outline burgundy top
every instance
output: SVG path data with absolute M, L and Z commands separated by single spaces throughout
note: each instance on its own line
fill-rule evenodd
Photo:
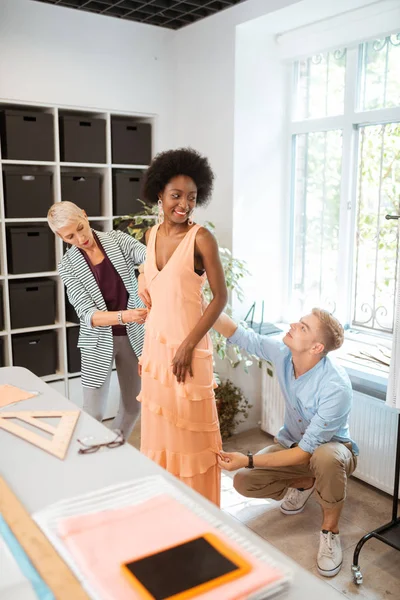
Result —
M 108 311 L 118 311 L 127 309 L 128 297 L 128 293 L 124 284 L 120 276 L 114 267 L 107 255 L 102 248 L 101 244 L 95 233 L 94 236 L 97 244 L 104 254 L 104 260 L 95 266 L 91 263 L 86 253 L 82 249 L 81 251 L 85 259 L 95 278 L 104 299 Z M 112 332 L 114 336 L 121 336 L 127 334 L 126 327 L 120 325 L 112 326 Z

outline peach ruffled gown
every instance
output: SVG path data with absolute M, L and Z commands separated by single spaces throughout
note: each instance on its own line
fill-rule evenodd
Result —
M 218 506 L 220 501 L 220 470 L 217 464 L 217 453 L 222 449 L 214 390 L 216 386 L 213 375 L 212 343 L 208 333 L 194 350 L 192 362 L 193 378 L 187 375 L 185 383 L 179 385 L 172 371 L 172 361 L 181 343 L 193 329 L 203 314 L 202 301 L 202 289 L 206 276 L 201 277 L 194 271 L 194 244 L 199 225 L 194 225 L 181 242 L 161 272 L 157 267 L 155 249 L 158 226 L 153 227 L 150 233 L 144 270 L 146 282 L 152 301 L 152 307 L 147 320 L 144 347 L 140 362 L 142 366 L 142 388 L 138 399 L 142 404 L 141 429 L 141 451 L 147 456 Z

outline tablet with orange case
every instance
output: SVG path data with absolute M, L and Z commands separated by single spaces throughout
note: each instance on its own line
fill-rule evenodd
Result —
M 125 564 L 121 566 L 123 572 L 143 600 L 188 600 L 251 572 L 252 566 L 245 559 L 227 545 L 214 534 L 205 534 L 197 537 Z

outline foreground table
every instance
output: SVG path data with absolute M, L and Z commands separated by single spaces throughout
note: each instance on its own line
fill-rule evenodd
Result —
M 108 430 L 87 414 L 81 413 L 65 459 L 61 461 L 40 449 L 7 432 L 0 429 L 0 473 L 17 496 L 31 514 L 55 502 L 106 486 L 161 473 L 175 485 L 182 489 L 207 510 L 217 515 L 262 549 L 274 559 L 288 566 L 294 574 L 293 583 L 290 588 L 281 598 L 292 600 L 303 598 L 310 600 L 337 600 L 343 596 L 324 582 L 305 570 L 254 533 L 167 473 L 130 445 L 86 455 L 78 455 L 80 446 L 76 440 L 91 436 L 101 439 Z M 1 411 L 30 410 L 75 410 L 76 406 L 26 369 L 16 367 L 0 368 L 0 384 L 11 384 L 27 390 L 39 392 L 39 396 L 2 409 Z

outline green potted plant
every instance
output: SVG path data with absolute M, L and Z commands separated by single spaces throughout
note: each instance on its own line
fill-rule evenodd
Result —
M 241 390 L 237 387 L 229 380 L 221 382 L 215 392 L 221 435 L 223 441 L 229 438 L 235 432 L 237 425 L 243 422 L 248 416 L 248 411 L 252 406 L 244 396 Z

